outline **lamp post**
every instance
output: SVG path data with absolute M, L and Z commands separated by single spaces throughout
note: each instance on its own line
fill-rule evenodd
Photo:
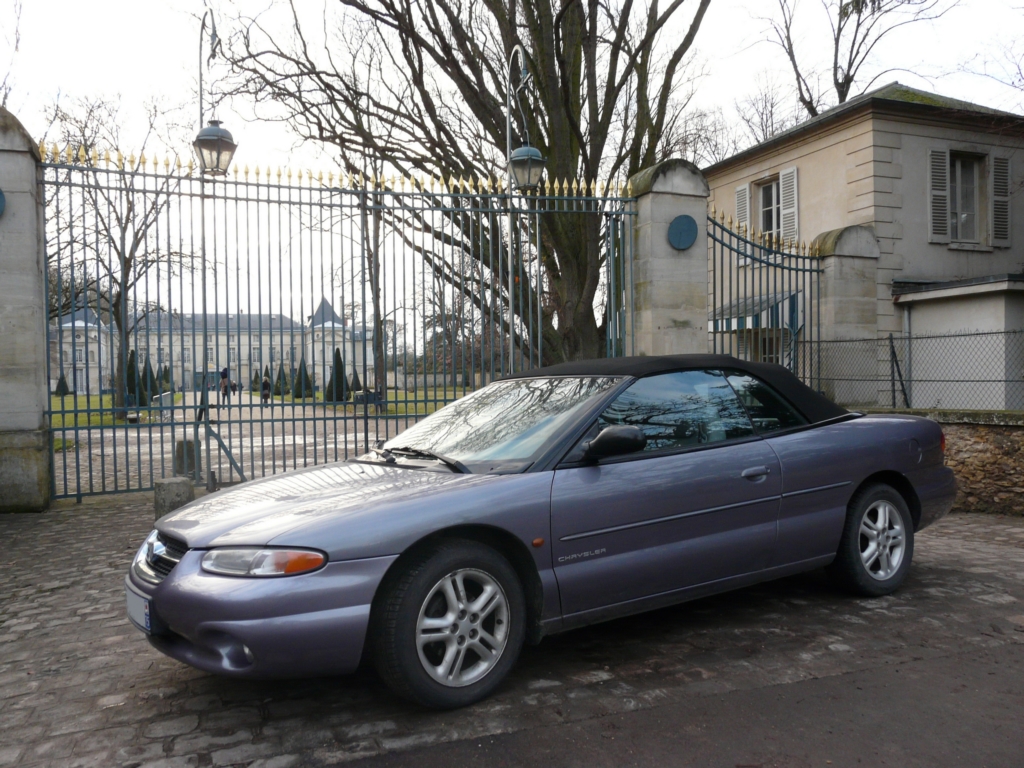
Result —
M 509 372 L 514 372 L 513 340 L 514 336 L 514 226 L 512 204 L 512 188 L 524 191 L 536 189 L 540 183 L 546 161 L 537 148 L 530 145 L 527 123 L 520 99 L 520 93 L 529 83 L 530 75 L 527 69 L 525 51 L 521 44 L 515 44 L 508 62 L 506 85 L 506 166 L 509 195 L 508 216 L 509 243 L 508 252 L 508 286 Z M 512 150 L 512 71 L 517 54 L 521 63 L 520 79 L 515 91 L 516 103 L 521 115 L 524 140 L 521 146 Z
M 509 59 L 506 86 L 506 161 L 510 193 L 513 187 L 524 190 L 530 190 L 538 188 L 546 162 L 538 149 L 530 145 L 527 125 L 520 98 L 520 93 L 530 81 L 530 75 L 526 67 L 525 52 L 521 44 L 516 44 Z M 512 150 L 512 88 L 511 79 L 513 65 L 518 54 L 521 64 L 520 81 L 515 90 L 516 101 L 522 120 L 524 140 L 522 146 Z
M 202 17 L 199 44 L 199 121 L 200 129 L 193 143 L 200 169 L 201 285 L 202 297 L 203 369 L 201 402 L 206 400 L 206 406 L 203 410 L 205 425 L 205 445 L 207 476 L 207 490 L 215 491 L 215 478 L 212 470 L 209 422 L 209 401 L 207 380 L 209 347 L 207 312 L 207 279 L 206 224 L 205 209 L 207 176 L 222 176 L 226 174 L 237 146 L 229 132 L 222 127 L 221 121 L 213 119 L 204 128 L 203 81 L 203 46 L 208 16 L 210 21 L 210 48 L 207 64 L 214 59 L 220 44 L 211 10 L 207 9 Z M 199 464 L 196 460 L 194 469 L 197 481 L 199 478 Z

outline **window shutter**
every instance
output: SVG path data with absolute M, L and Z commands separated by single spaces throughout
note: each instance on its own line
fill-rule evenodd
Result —
M 929 150 L 928 187 L 929 243 L 950 243 L 949 182 L 949 154 L 947 150 Z
M 1010 159 L 1003 157 L 993 157 L 992 162 L 992 246 L 997 247 L 1010 247 Z
M 750 226 L 750 200 L 749 185 L 744 184 L 736 188 L 735 193 L 736 226 L 737 232 L 742 225 Z
M 784 240 L 798 240 L 798 196 L 797 167 L 791 167 L 780 172 L 781 224 L 781 236 Z
M 747 183 L 736 188 L 735 192 L 736 206 L 736 213 L 735 232 L 741 232 L 745 224 L 747 230 L 746 238 L 752 238 L 751 233 L 752 227 L 751 223 L 750 200 L 750 187 Z M 753 246 L 741 244 L 741 248 L 749 253 Z M 746 264 L 747 260 L 744 258 L 739 264 Z

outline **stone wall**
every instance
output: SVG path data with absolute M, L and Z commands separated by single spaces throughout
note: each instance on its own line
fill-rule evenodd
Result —
M 0 511 L 41 511 L 47 507 L 51 494 L 50 449 L 51 437 L 46 416 L 48 389 L 46 378 L 47 348 L 47 312 L 44 299 L 46 267 L 43 245 L 42 200 L 38 183 L 38 149 L 24 128 L 12 114 L 0 107 L 0 187 L 7 202 L 0 218 L 0 391 L 4 395 L 0 399 Z
M 1024 516 L 1024 413 L 991 411 L 987 412 L 906 410 L 898 412 L 924 416 L 940 423 L 946 438 L 946 462 L 956 473 L 959 490 L 953 511 L 971 513 L 988 513 Z
M 1002 426 L 971 424 L 942 424 L 946 438 L 946 462 L 955 471 L 960 487 L 954 511 L 995 513 L 1024 516 L 1024 425 Z

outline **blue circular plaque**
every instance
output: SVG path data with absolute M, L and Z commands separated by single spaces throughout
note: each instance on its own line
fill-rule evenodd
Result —
M 669 226 L 668 233 L 668 239 L 670 244 L 677 250 L 685 250 L 692 246 L 696 240 L 698 233 L 698 229 L 697 224 L 694 218 L 688 215 L 681 215 L 674 218 Z
M 0 216 L 2 216 L 4 212 L 5 206 L 5 198 L 4 194 L 2 190 L 0 190 Z

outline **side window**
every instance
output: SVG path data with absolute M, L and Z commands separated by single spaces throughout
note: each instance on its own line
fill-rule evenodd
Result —
M 640 379 L 613 401 L 601 415 L 597 425 L 600 429 L 610 425 L 630 425 L 639 427 L 647 437 L 646 452 L 692 447 L 754 435 L 752 426 L 739 400 L 720 371 L 701 370 L 677 372 Z
M 728 380 L 746 409 L 758 433 L 770 432 L 808 424 L 807 420 L 797 412 L 779 395 L 760 380 L 746 374 L 731 371 L 728 375 Z

